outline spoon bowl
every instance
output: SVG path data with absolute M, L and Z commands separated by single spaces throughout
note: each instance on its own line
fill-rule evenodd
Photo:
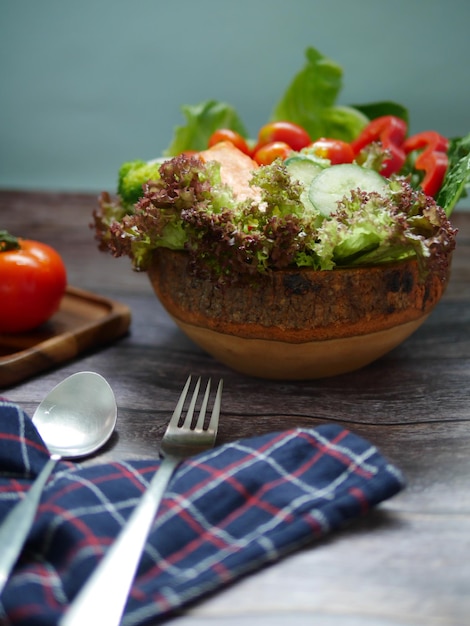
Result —
M 32 420 L 48 449 L 51 455 L 58 455 L 62 458 L 72 459 L 89 455 L 96 451 L 108 441 L 114 430 L 117 418 L 117 408 L 113 391 L 105 379 L 97 373 L 91 372 L 79 372 L 70 376 L 56 386 L 51 391 L 36 409 Z
M 79 372 L 70 376 L 55 387 L 38 406 L 32 420 L 50 454 L 50 458 L 45 464 L 26 495 L 13 507 L 0 526 L 0 595 L 16 562 L 33 523 L 43 489 L 54 468 L 61 458 L 71 459 L 90 455 L 106 443 L 114 432 L 117 416 L 117 408 L 115 398 L 111 388 L 103 377 L 93 372 Z

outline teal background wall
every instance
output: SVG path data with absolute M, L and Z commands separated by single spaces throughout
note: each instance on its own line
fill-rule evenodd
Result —
M 157 157 L 170 141 L 174 126 L 183 123 L 179 105 L 214 98 L 234 104 L 251 133 L 255 135 L 294 74 L 304 65 L 304 49 L 311 44 L 343 66 L 344 84 L 339 103 L 343 104 L 392 99 L 409 107 L 412 132 L 433 128 L 449 136 L 462 135 L 470 131 L 469 0 L 288 0 L 21 0 L 0 0 L 0 188 L 71 190 L 114 190 L 117 170 L 123 160 Z

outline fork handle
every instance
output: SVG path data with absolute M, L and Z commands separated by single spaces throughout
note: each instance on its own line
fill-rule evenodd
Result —
M 179 462 L 176 458 L 165 457 L 142 497 L 115 541 L 80 591 L 58 624 L 62 626 L 80 626 L 97 623 L 101 626 L 116 626 L 120 624 L 127 600 L 149 532 L 168 483 Z

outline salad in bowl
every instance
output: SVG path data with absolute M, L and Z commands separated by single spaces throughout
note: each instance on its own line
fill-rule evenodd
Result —
M 342 69 L 313 48 L 307 49 L 305 66 L 296 76 L 255 139 L 249 137 L 236 111 L 225 103 L 210 101 L 183 108 L 187 124 L 176 129 L 172 142 L 161 158 L 126 162 L 119 168 L 117 193 L 102 192 L 93 224 L 100 248 L 117 256 L 128 255 L 135 269 L 147 271 L 159 298 L 183 331 L 222 362 L 246 374 L 274 378 L 310 378 L 338 374 L 364 366 L 399 344 L 425 320 L 446 287 L 457 236 L 449 217 L 470 180 L 470 136 L 450 139 L 432 130 L 409 135 L 407 109 L 391 101 L 348 107 L 335 104 L 341 87 Z

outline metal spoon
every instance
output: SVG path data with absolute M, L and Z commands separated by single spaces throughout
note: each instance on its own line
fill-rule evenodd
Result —
M 83 457 L 96 451 L 109 439 L 114 430 L 117 417 L 117 407 L 112 389 L 103 377 L 93 372 L 80 372 L 70 376 L 53 388 L 37 408 L 32 419 L 51 455 L 49 459 L 25 496 L 9 513 L 0 527 L 0 595 L 15 564 L 34 520 L 43 489 L 51 473 L 59 460 Z

